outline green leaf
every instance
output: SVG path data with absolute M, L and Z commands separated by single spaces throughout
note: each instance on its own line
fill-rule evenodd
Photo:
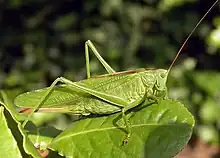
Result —
M 41 127 L 39 128 L 35 127 L 31 129 L 30 128 L 28 132 L 27 133 L 29 138 L 32 142 L 34 144 L 38 144 L 40 148 L 40 150 L 45 150 L 47 148 L 48 144 L 50 144 L 54 137 L 56 137 L 60 132 L 61 134 L 61 131 L 53 127 L 49 126 L 46 127 Z
M 1 104 L 8 110 L 5 110 L 5 114 L 8 125 L 11 130 L 13 135 L 17 142 L 19 148 L 21 152 L 23 157 L 27 157 L 31 155 L 32 157 L 37 158 L 41 158 L 37 150 L 28 138 L 21 124 L 17 119 L 18 113 L 17 114 L 15 110 L 12 110 L 13 104 L 10 103 L 10 100 L 2 90 L 1 93 L 5 103 L 4 103 L 0 101 L 0 105 Z
M 75 14 L 74 13 L 70 13 L 68 14 L 67 14 L 63 16 L 57 18 L 55 22 L 53 27 L 54 27 L 55 30 L 62 31 L 62 30 L 66 31 L 66 29 L 71 28 L 76 22 L 77 19 Z
M 211 96 L 216 96 L 216 95 L 218 96 L 220 92 L 219 90 L 220 86 L 220 81 L 219 83 L 220 77 L 220 73 L 218 72 L 213 71 L 209 71 L 205 72 L 197 71 L 198 72 L 194 72 L 191 74 L 191 78 L 198 87 L 207 93 Z
M 200 110 L 199 108 L 199 114 L 201 121 L 203 121 L 204 124 L 207 124 L 214 123 L 219 119 L 220 115 L 220 107 L 216 104 L 218 104 L 213 98 L 209 97 L 207 99 L 203 101 L 203 105 L 202 103 Z
M 220 26 L 217 26 L 217 28 L 211 32 L 207 39 L 208 44 L 212 47 L 216 47 L 215 52 L 217 48 L 220 48 L 220 42 L 219 38 L 220 34 Z
M 34 113 L 32 117 L 31 116 L 31 120 L 36 126 L 40 126 L 50 121 L 56 120 L 59 116 L 60 117 L 61 114 L 57 113 Z
M 88 157 L 92 158 L 105 157 L 132 157 L 163 158 L 172 157 L 180 151 L 187 143 L 190 138 L 194 124 L 194 118 L 184 106 L 178 102 L 169 100 L 165 100 L 150 106 L 143 105 L 134 109 L 127 115 L 131 124 L 132 132 L 131 137 L 128 142 L 128 144 L 122 145 L 125 135 L 124 129 L 120 128 L 123 124 L 120 113 L 113 114 L 113 115 L 83 119 L 74 123 L 70 128 L 68 128 L 53 140 L 49 147 L 54 150 L 58 151 L 60 155 L 63 155 L 67 157 Z
M 0 150 L 0 157 L 9 158 L 14 157 L 18 158 L 22 158 L 22 156 L 17 145 L 17 143 L 13 136 L 13 135 L 11 131 L 8 127 L 6 119 L 4 115 L 4 107 L 1 106 L 0 109 L 0 128 L 1 134 L 0 139 L 1 143 Z
M 199 136 L 199 137 L 202 141 L 218 145 L 220 143 L 219 134 L 215 127 L 212 125 L 199 125 L 197 129 L 197 133 Z

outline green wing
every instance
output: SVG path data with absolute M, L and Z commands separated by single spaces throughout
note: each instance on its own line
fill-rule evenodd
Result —
M 69 86 L 64 84 L 62 85 L 56 86 L 54 90 L 45 102 L 40 108 L 50 108 L 56 109 L 60 112 L 69 112 L 85 114 L 94 113 L 102 114 L 106 114 L 119 111 L 122 109 L 117 106 L 97 98 L 91 95 L 72 88 Z M 136 73 L 134 74 L 120 74 L 116 75 L 97 78 L 92 78 L 85 80 L 80 81 L 75 83 L 79 84 L 79 85 L 113 95 L 117 96 L 125 100 L 129 103 L 144 97 L 145 92 L 145 88 L 140 78 Z M 25 93 L 18 96 L 15 100 L 15 104 L 20 107 L 31 108 L 35 107 L 36 105 L 43 96 L 47 88 L 37 90 Z
M 63 84 L 55 87 L 54 90 L 42 106 L 42 108 L 47 108 L 51 109 L 53 108 L 57 110 L 57 112 L 68 112 L 75 111 L 75 113 L 81 113 L 85 110 L 83 105 L 82 107 L 79 101 L 81 101 L 79 100 L 84 98 L 82 97 L 88 97 L 89 95 L 84 93 L 84 94 L 80 92 L 77 93 L 70 89 L 67 85 Z M 14 102 L 16 106 L 17 106 L 25 108 L 32 108 L 36 106 L 44 95 L 48 88 L 44 88 L 44 89 L 35 90 L 30 92 L 23 93 L 16 97 Z

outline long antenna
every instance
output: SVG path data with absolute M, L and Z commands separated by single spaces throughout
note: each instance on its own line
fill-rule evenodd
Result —
M 174 59 L 171 64 L 168 70 L 168 74 L 169 72 L 173 66 L 178 57 L 185 45 L 188 41 L 189 39 L 196 29 L 207 15 L 217 3 L 219 1 L 217 0 L 215 2 L 203 16 L 196 25 L 186 39 L 180 48 Z

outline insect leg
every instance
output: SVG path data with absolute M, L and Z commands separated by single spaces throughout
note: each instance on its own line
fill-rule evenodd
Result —
M 99 60 L 107 71 L 109 73 L 114 73 L 115 71 L 112 67 L 111 69 L 111 65 L 110 67 L 105 60 L 104 60 L 98 52 L 94 45 L 93 44 L 90 40 L 89 40 L 85 42 L 85 50 L 86 64 L 87 78 L 90 78 L 91 74 L 90 76 L 90 71 L 89 56 L 89 47 L 95 55 Z
M 59 80 L 61 82 L 69 85 L 71 88 L 82 91 L 83 92 L 90 94 L 98 98 L 113 104 L 120 107 L 124 107 L 128 105 L 128 103 L 123 99 L 114 95 L 109 94 L 98 91 L 97 91 L 93 89 L 88 88 L 82 85 L 80 85 L 67 79 L 63 77 L 60 77 Z
M 127 116 L 125 114 L 126 111 L 125 110 L 127 109 L 123 108 L 122 111 L 122 117 L 124 121 L 126 127 L 127 133 L 127 134 L 124 140 L 123 141 L 123 146 L 125 143 L 126 145 L 130 137 L 131 133 L 131 129 Z
M 111 95 L 104 93 L 91 89 L 88 88 L 77 84 L 69 80 L 62 77 L 60 79 L 61 83 L 62 82 L 69 85 L 74 88 L 82 90 L 84 92 L 86 92 L 101 99 L 111 103 L 117 106 L 123 107 L 122 108 L 122 117 L 124 121 L 126 127 L 127 133 L 125 140 L 124 139 L 123 144 L 125 144 L 127 143 L 129 138 L 130 138 L 131 132 L 131 127 L 129 123 L 128 119 L 125 113 L 125 112 L 133 107 L 137 106 L 138 105 L 144 101 L 144 97 L 139 99 L 135 101 L 130 104 L 123 100 L 124 99 L 119 98 L 116 96 Z
M 139 105 L 143 102 L 145 97 L 141 98 L 140 99 L 135 101 L 136 102 L 133 102 L 127 106 L 122 109 L 122 117 L 124 121 L 126 127 L 127 133 L 126 137 L 123 142 L 123 145 L 127 143 L 131 135 L 131 127 L 129 123 L 129 121 L 125 113 L 130 109 L 135 107 Z
M 29 120 L 33 114 L 35 112 L 40 108 L 50 95 L 52 92 L 55 86 L 60 80 L 60 78 L 57 78 L 51 85 L 45 93 L 45 95 L 44 95 L 36 106 L 28 116 L 26 120 L 25 120 L 22 125 L 24 128 L 26 124 Z
M 40 108 L 50 95 L 52 92 L 55 86 L 58 82 L 61 82 L 68 85 L 74 90 L 74 89 L 79 90 L 86 93 L 90 94 L 98 98 L 106 101 L 113 104 L 113 106 L 116 105 L 114 106 L 124 107 L 128 105 L 128 103 L 123 99 L 119 97 L 113 95 L 100 92 L 86 87 L 75 83 L 63 77 L 59 77 L 54 81 L 45 93 L 45 94 L 41 99 L 37 105 L 33 110 L 28 116 L 26 120 L 24 121 L 23 126 L 23 127 L 25 126 L 27 122 L 33 114 L 35 112 Z

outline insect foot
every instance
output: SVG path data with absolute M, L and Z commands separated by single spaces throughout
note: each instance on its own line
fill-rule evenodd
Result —
M 130 138 L 130 135 L 132 134 L 128 133 L 122 143 L 122 146 L 126 145 L 128 142 Z

